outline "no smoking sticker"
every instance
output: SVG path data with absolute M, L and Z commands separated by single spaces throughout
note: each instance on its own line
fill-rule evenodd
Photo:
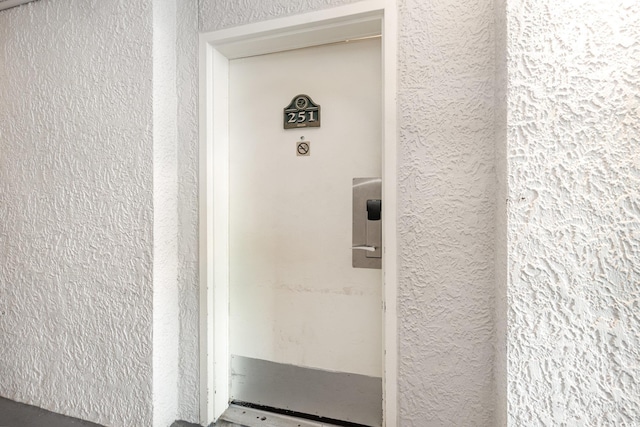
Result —
M 310 142 L 306 141 L 302 142 L 301 140 L 301 142 L 297 142 L 296 147 L 296 152 L 297 156 L 309 156 L 310 154 Z

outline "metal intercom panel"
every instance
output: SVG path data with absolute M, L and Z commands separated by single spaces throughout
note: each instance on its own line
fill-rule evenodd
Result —
M 352 265 L 356 268 L 366 268 L 381 269 L 382 265 L 382 182 L 381 178 L 354 178 L 352 186 L 353 196 L 352 259 Z

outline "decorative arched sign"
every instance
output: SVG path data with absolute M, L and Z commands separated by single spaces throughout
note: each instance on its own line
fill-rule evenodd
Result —
M 294 97 L 289 105 L 284 108 L 284 129 L 293 129 L 309 127 L 320 127 L 320 106 L 314 103 L 308 95 L 300 94 Z

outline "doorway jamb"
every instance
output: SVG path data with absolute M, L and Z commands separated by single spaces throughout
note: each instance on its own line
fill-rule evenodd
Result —
M 199 107 L 200 161 L 199 188 L 200 353 L 200 422 L 205 425 L 212 423 L 227 409 L 229 400 L 229 179 L 228 85 L 229 60 L 245 56 L 275 52 L 378 35 L 383 37 L 383 151 L 384 245 L 383 280 L 384 309 L 383 314 L 383 420 L 385 427 L 395 427 L 397 423 L 398 346 L 397 333 L 397 177 L 397 0 L 367 0 L 344 6 L 206 33 L 200 34 Z

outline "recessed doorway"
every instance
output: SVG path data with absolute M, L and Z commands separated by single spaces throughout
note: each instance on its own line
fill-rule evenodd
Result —
M 376 321 L 377 351 L 367 352 L 375 358 L 362 364 L 352 374 L 377 378 L 372 370 L 365 372 L 363 366 L 377 365 L 383 401 L 379 402 L 383 415 L 382 424 L 388 426 L 396 425 L 397 346 L 396 341 L 396 307 L 395 168 L 396 125 L 395 112 L 395 24 L 393 19 L 387 20 L 395 15 L 395 5 L 381 1 L 368 1 L 347 6 L 205 34 L 201 35 L 201 174 L 200 178 L 201 198 L 201 264 L 201 421 L 208 424 L 218 418 L 227 408 L 232 398 L 232 355 L 258 360 L 328 372 L 337 369 L 324 363 L 336 359 L 348 366 L 346 359 L 322 356 L 314 360 L 313 351 L 298 353 L 290 348 L 271 360 L 262 353 L 234 349 L 234 333 L 233 274 L 233 230 L 231 210 L 233 205 L 232 138 L 233 93 L 230 70 L 235 60 L 266 54 L 286 53 L 300 48 L 323 49 L 326 44 L 378 36 L 378 56 L 382 46 L 382 81 L 378 93 L 380 118 L 376 127 L 378 134 L 379 173 L 353 173 L 352 178 L 382 175 L 384 257 L 381 271 L 377 269 L 378 294 L 356 291 L 371 299 L 377 299 Z M 311 155 L 304 159 L 289 159 L 319 161 L 321 152 L 331 146 L 331 142 L 321 145 L 323 131 L 328 132 L 326 106 L 323 110 L 323 126 L 316 133 L 292 136 L 291 145 L 303 135 L 310 143 Z M 304 301 L 292 304 L 294 311 L 284 310 L 290 314 L 298 310 L 298 317 L 320 318 L 309 304 L 303 311 Z M 329 294 L 344 299 L 349 291 L 343 285 L 341 294 L 321 286 L 319 291 L 307 293 L 324 298 Z M 351 255 L 351 236 L 335 252 L 344 250 Z M 289 337 L 308 338 L 303 330 L 289 330 Z M 291 282 L 278 291 L 297 292 L 296 284 Z M 264 342 L 279 342 L 270 331 L 271 337 L 255 347 L 264 346 Z M 337 322 L 332 327 L 330 319 L 319 324 L 328 324 L 335 331 Z M 351 46 L 366 41 L 353 41 L 342 45 Z M 363 343 L 351 347 L 367 348 Z M 285 298 L 282 302 L 291 304 L 291 299 Z M 303 164 L 294 162 L 294 168 Z M 332 308 L 341 305 L 329 303 Z M 284 105 L 279 105 L 280 115 Z M 302 323 L 288 322 L 294 326 Z M 244 292 L 253 293 L 255 288 Z

